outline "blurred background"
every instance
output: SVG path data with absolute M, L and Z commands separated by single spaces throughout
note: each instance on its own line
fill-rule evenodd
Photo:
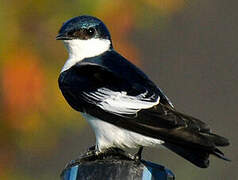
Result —
M 94 134 L 90 128 L 77 112 L 71 109 L 64 99 L 58 87 L 57 80 L 61 69 L 67 57 L 67 53 L 61 41 L 54 41 L 57 33 L 63 22 L 75 16 L 86 14 L 96 16 L 105 22 L 111 33 L 115 49 L 145 71 L 154 82 L 159 85 L 172 101 L 177 109 L 201 119 L 206 122 L 212 127 L 213 131 L 230 139 L 232 145 L 222 149 L 233 162 L 229 163 L 211 156 L 211 166 L 207 169 L 200 169 L 165 149 L 155 149 L 147 148 L 144 152 L 144 159 L 164 165 L 169 168 L 175 173 L 178 180 L 209 180 L 238 179 L 237 165 L 238 139 L 238 105 L 237 101 L 238 95 L 238 43 L 238 15 L 237 11 L 238 1 L 210 0 L 205 1 L 193 0 L 139 0 L 135 1 L 121 0 L 114 1 L 108 0 L 69 0 L 47 0 L 35 1 L 27 0 L 23 1 L 17 0 L 13 1 L 1 0 L 0 13 L 1 26 L 0 31 L 0 145 L 0 180 L 50 180 L 59 179 L 60 172 L 70 160 L 74 159 L 95 142 Z

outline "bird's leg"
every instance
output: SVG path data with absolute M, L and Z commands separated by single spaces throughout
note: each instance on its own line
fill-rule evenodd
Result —
M 96 149 L 96 145 L 94 145 L 90 147 L 86 150 L 91 151 Z
M 136 161 L 140 161 L 142 156 L 143 146 L 141 146 L 138 151 L 134 156 L 134 160 Z
M 137 161 L 141 159 L 141 154 L 143 147 L 141 147 L 136 155 L 132 155 L 119 148 L 112 147 L 104 150 L 105 151 L 99 151 L 96 145 L 95 145 L 88 148 L 87 152 L 78 157 L 77 159 L 73 160 L 67 164 L 62 172 L 62 174 L 64 170 L 74 166 L 80 163 L 85 162 L 91 161 L 100 160 L 108 158 L 128 160 L 133 161 L 131 160 L 135 160 Z
M 128 160 L 134 160 L 134 156 L 128 153 L 127 153 L 123 150 L 119 148 L 114 147 L 108 148 L 102 151 L 96 150 L 98 149 L 94 147 L 90 147 L 88 151 L 82 156 L 80 157 L 80 161 L 91 161 L 99 159 L 114 158 L 116 158 Z
M 108 158 L 130 160 L 135 160 L 135 156 L 132 155 L 119 148 L 113 147 L 106 149 L 102 151 L 99 151 L 96 145 L 95 146 L 89 147 L 86 153 L 85 153 L 80 156 L 75 160 L 69 163 L 67 166 L 71 166 L 76 163 L 92 161 L 105 159 Z M 137 155 L 139 153 L 138 151 Z M 141 156 L 137 156 L 139 157 Z M 140 158 L 136 158 L 138 159 Z
M 80 162 L 85 161 L 92 161 L 98 159 L 98 156 L 101 152 L 98 150 L 97 145 L 95 145 L 90 147 L 89 147 L 85 153 L 81 155 L 78 159 Z
M 119 148 L 114 147 L 112 148 L 107 149 L 104 153 L 106 158 L 107 157 L 110 156 L 115 158 L 117 157 L 121 159 L 128 160 L 133 160 L 134 158 L 134 156 L 128 153 L 127 153 L 123 150 Z
M 72 160 L 68 163 L 66 165 L 63 171 L 62 170 L 62 174 L 64 170 L 72 167 L 82 162 L 89 161 L 91 161 L 96 160 L 99 152 L 96 147 L 96 145 L 89 147 L 85 153 L 81 155 L 77 158 L 74 160 Z
M 86 156 L 95 155 L 99 152 L 97 149 L 97 145 L 92 145 L 94 146 L 89 147 L 85 153 L 86 154 L 82 154 Z

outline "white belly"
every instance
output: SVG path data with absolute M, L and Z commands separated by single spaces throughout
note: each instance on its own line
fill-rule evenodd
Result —
M 163 141 L 145 136 L 134 132 L 129 131 L 125 129 L 118 127 L 114 125 L 101 120 L 88 114 L 84 113 L 82 113 L 83 117 L 87 120 L 93 129 L 96 136 L 96 144 L 98 148 L 99 152 L 110 147 L 116 147 L 124 149 L 125 148 L 137 148 L 141 146 L 157 146 L 162 143 L 163 143 Z

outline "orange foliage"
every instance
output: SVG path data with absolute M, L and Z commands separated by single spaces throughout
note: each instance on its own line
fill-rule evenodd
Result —
M 33 54 L 25 51 L 21 51 L 16 53 L 12 53 L 10 57 L 4 62 L 6 62 L 3 67 L 2 76 L 2 81 L 3 101 L 4 107 L 9 119 L 16 119 L 17 115 L 17 121 L 20 121 L 19 116 L 36 110 L 40 107 L 44 100 L 43 96 L 44 92 L 44 86 L 45 88 L 44 82 L 45 82 L 41 66 L 39 64 L 39 58 Z

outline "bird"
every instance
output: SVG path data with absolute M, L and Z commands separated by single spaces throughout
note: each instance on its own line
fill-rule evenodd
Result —
M 205 122 L 186 114 L 177 111 L 170 100 L 158 86 L 140 69 L 116 51 L 113 47 L 111 36 L 109 31 L 105 24 L 99 19 L 93 16 L 87 15 L 81 15 L 68 20 L 63 24 L 58 33 L 55 40 L 62 40 L 68 52 L 69 56 L 64 65 L 60 73 L 58 80 L 59 87 L 64 97 L 70 106 L 81 114 L 91 126 L 96 136 L 96 144 L 93 150 L 99 154 L 105 152 L 109 149 L 118 149 L 123 151 L 127 148 L 140 148 L 135 157 L 140 159 L 143 147 L 159 147 L 163 146 L 197 166 L 201 168 L 207 168 L 209 165 L 209 156 L 213 155 L 221 159 L 229 161 L 217 147 L 228 146 L 230 141 L 226 138 L 213 133 L 210 128 Z

